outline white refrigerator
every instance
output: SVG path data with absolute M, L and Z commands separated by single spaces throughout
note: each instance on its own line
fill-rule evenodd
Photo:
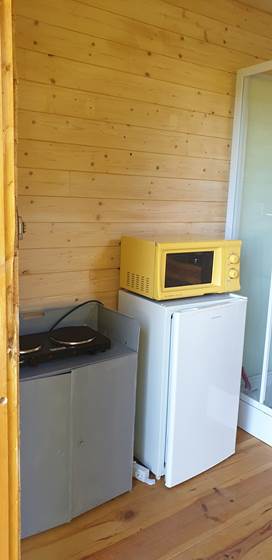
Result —
M 171 487 L 187 480 L 219 463 L 235 452 L 246 310 L 247 298 L 233 294 L 216 295 L 168 301 L 154 301 L 120 289 L 119 296 L 119 311 L 137 319 L 141 327 L 137 391 L 135 438 L 135 457 L 159 478 L 164 474 L 166 486 Z

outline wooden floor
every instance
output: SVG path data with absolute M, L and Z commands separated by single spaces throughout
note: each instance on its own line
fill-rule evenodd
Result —
M 137 482 L 132 491 L 78 518 L 69 524 L 23 541 L 22 548 L 22 560 L 209 560 L 272 560 L 272 448 L 240 431 L 238 435 L 237 454 L 208 472 L 190 481 L 172 489 L 166 489 L 161 481 L 152 488 Z

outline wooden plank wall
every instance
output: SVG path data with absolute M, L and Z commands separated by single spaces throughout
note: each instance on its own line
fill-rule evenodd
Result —
M 236 69 L 272 58 L 272 16 L 232 0 L 56 0 L 14 0 L 18 83 L 18 147 L 20 212 L 26 223 L 26 232 L 20 251 L 21 306 L 28 309 L 73 302 L 94 296 L 114 307 L 119 277 L 119 241 L 121 233 L 203 233 L 223 237 L 224 229 Z

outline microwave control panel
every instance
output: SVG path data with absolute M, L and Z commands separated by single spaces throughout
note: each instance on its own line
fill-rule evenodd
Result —
M 227 261 L 227 265 L 226 269 L 227 275 L 227 282 L 229 286 L 229 289 L 232 290 L 239 289 L 239 285 L 237 288 L 237 283 L 239 284 L 240 278 L 240 256 L 238 253 L 232 252 L 228 255 Z

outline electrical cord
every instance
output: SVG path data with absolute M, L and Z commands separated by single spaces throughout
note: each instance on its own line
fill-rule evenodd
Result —
M 90 303 L 96 303 L 102 305 L 104 304 L 101 301 L 97 300 L 88 300 L 86 301 L 81 303 L 71 309 L 67 312 L 55 322 L 51 328 L 50 327 L 49 333 L 51 333 L 66 317 L 70 315 L 78 309 Z

